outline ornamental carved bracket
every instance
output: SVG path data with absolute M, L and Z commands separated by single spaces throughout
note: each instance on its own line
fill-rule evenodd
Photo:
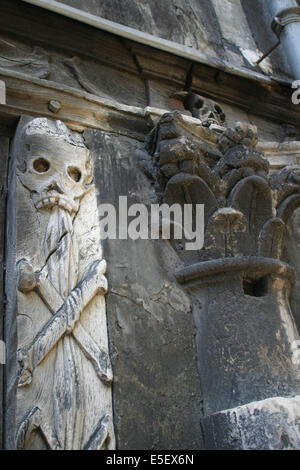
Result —
M 215 146 L 189 134 L 179 111 L 162 115 L 158 123 L 146 139 L 145 150 L 137 155 L 140 165 L 152 179 L 156 188 L 158 199 L 169 204 L 204 204 L 205 216 L 205 244 L 202 250 L 194 256 L 196 261 L 239 256 L 263 256 L 280 259 L 283 247 L 283 236 L 286 222 L 294 210 L 300 206 L 300 165 L 291 165 L 269 175 L 269 163 L 262 152 L 256 148 L 258 141 L 256 126 L 238 122 L 234 127 L 227 128 L 217 137 Z M 173 239 L 174 246 L 184 261 L 186 254 Z

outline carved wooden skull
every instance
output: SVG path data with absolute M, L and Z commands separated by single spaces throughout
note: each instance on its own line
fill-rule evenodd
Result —
M 194 93 L 180 91 L 173 94 L 171 97 L 180 100 L 183 104 L 185 109 L 191 112 L 192 116 L 201 120 L 203 126 L 208 127 L 212 124 L 215 124 L 221 126 L 225 125 L 226 117 L 225 113 L 220 105 L 214 101 Z
M 190 104 L 192 116 L 198 118 L 202 121 L 202 125 L 209 128 L 211 124 L 214 124 L 222 126 L 224 125 L 226 118 L 225 114 L 223 110 L 220 105 L 212 100 L 202 97 L 198 95 L 191 95 L 191 104 Z
M 66 210 L 71 214 L 78 211 L 80 200 L 87 191 L 93 179 L 93 167 L 89 152 L 83 143 L 82 139 L 69 131 L 61 121 L 50 121 L 41 117 L 30 122 L 25 130 L 23 154 L 18 170 L 18 176 L 22 184 L 31 192 L 34 205 L 38 210 L 45 209 L 51 209 L 57 206 Z

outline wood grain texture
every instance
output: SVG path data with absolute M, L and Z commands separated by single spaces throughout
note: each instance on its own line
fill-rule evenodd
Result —
M 143 108 L 123 105 L 113 101 L 100 98 L 84 91 L 80 91 L 70 87 L 61 85 L 53 82 L 35 78 L 31 78 L 17 72 L 8 72 L 1 68 L 0 75 L 6 83 L 7 95 L 7 105 L 0 105 L 0 116 L 2 112 L 5 119 L 8 118 L 8 123 L 16 124 L 17 118 L 22 114 L 34 116 L 41 116 L 48 117 L 52 119 L 59 118 L 68 124 L 73 130 L 82 130 L 85 128 L 98 128 L 113 132 L 118 132 L 122 134 L 133 134 L 137 137 L 142 140 L 147 130 Z M 48 104 L 52 99 L 61 102 L 61 109 L 56 113 L 50 112 Z
M 4 317 L 5 307 L 4 300 L 5 302 L 4 285 L 4 263 L 5 241 L 6 208 L 7 188 L 7 170 L 8 160 L 9 138 L 0 135 L 0 209 L 0 340 L 4 340 Z M 0 364 L 0 450 L 3 446 L 3 406 L 4 382 L 3 384 L 4 376 L 4 366 Z
M 126 40 L 75 21 L 16 0 L 2 0 L 1 4 L 0 27 L 3 32 L 23 40 L 33 46 L 37 45 L 48 48 L 50 56 L 55 51 L 78 57 L 82 60 L 91 60 L 96 64 L 102 65 L 116 71 L 120 71 L 128 75 L 128 85 L 132 81 L 132 91 L 131 96 L 135 96 L 137 92 L 136 80 L 147 77 L 173 87 L 174 91 L 184 88 L 191 62 L 181 57 L 130 41 Z M 191 81 L 192 91 L 203 95 L 246 110 L 258 116 L 262 116 L 275 122 L 285 122 L 300 126 L 300 108 L 291 103 L 291 94 L 290 83 L 279 80 L 273 80 L 266 76 L 254 74 L 253 78 L 242 76 L 238 76 L 226 69 L 225 64 L 220 61 L 215 67 L 199 63 L 195 64 Z M 130 92 L 126 91 L 127 100 L 126 104 L 131 105 Z M 137 69 L 136 58 L 139 63 L 141 70 Z M 143 93 L 141 87 L 139 93 Z
M 6 339 L 9 345 L 6 384 L 5 448 L 48 449 L 85 449 L 115 448 L 111 403 L 111 388 L 112 374 L 109 358 L 104 294 L 108 288 L 104 274 L 106 267 L 102 254 L 95 189 L 92 183 L 93 175 L 92 161 L 80 135 L 70 132 L 62 122 L 43 119 L 33 119 L 29 116 L 21 119 L 14 140 L 10 181 L 8 240 L 6 252 L 8 271 L 6 290 L 8 300 L 6 328 Z M 39 165 L 47 161 L 49 166 L 45 169 Z

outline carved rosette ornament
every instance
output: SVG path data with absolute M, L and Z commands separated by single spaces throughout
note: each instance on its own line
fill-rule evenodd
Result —
M 295 347 L 300 344 L 299 335 L 289 303 L 289 297 L 295 278 L 295 270 L 284 261 L 286 223 L 296 208 L 300 206 L 300 169 L 298 165 L 285 168 L 269 176 L 269 164 L 263 153 L 255 148 L 258 140 L 256 127 L 240 122 L 218 134 L 204 128 L 196 135 L 189 132 L 187 120 L 176 110 L 162 116 L 146 140 L 145 151 L 137 154 L 140 166 L 153 175 L 158 201 L 170 204 L 204 204 L 205 216 L 205 243 L 200 251 L 185 251 L 182 244 L 176 240 L 170 241 L 180 257 L 176 273 L 177 281 L 185 285 L 193 300 L 193 309 L 196 328 L 197 360 L 203 395 L 204 416 L 202 426 L 206 448 L 240 448 L 300 448 L 298 423 L 300 418 L 300 364 L 295 362 Z M 153 169 L 149 171 L 150 161 Z
M 102 254 L 95 188 L 93 184 L 93 162 L 80 135 L 72 133 L 62 122 L 37 117 L 18 130 L 19 140 L 17 179 L 17 241 L 16 245 L 18 280 L 18 362 L 19 367 L 17 401 L 17 448 L 22 449 L 63 449 L 67 450 L 90 449 L 113 449 L 115 445 L 113 428 L 111 391 L 112 373 L 109 355 L 104 294 L 107 290 L 107 282 L 105 277 L 106 263 L 102 258 Z

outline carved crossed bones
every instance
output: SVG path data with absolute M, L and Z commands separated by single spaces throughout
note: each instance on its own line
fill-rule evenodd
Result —
M 98 346 L 78 321 L 83 310 L 97 294 L 103 294 L 107 292 L 107 281 L 104 275 L 106 268 L 106 263 L 103 259 L 93 262 L 84 278 L 70 293 L 65 301 L 62 298 L 51 282 L 48 277 L 47 266 L 39 272 L 35 272 L 27 260 L 21 259 L 18 264 L 19 272 L 18 288 L 21 292 L 26 293 L 35 290 L 54 316 L 44 326 L 27 348 L 18 349 L 18 360 L 21 367 L 19 375 L 19 388 L 31 383 L 34 369 L 40 364 L 50 351 L 65 334 L 71 334 L 87 357 L 91 361 L 98 376 L 101 380 L 107 383 L 111 382 L 113 377 L 108 354 L 102 350 Z
M 53 450 L 63 450 L 63 448 L 52 429 L 46 424 L 48 423 L 43 420 L 40 408 L 34 407 L 27 413 L 18 430 L 16 438 L 17 447 L 18 451 L 24 449 L 28 436 L 36 429 L 40 429 L 41 432 L 49 446 Z M 84 445 L 83 450 L 96 450 L 101 449 L 106 440 L 109 438 L 108 427 L 111 418 L 109 414 L 104 414 L 99 421 L 94 431 L 86 444 Z

